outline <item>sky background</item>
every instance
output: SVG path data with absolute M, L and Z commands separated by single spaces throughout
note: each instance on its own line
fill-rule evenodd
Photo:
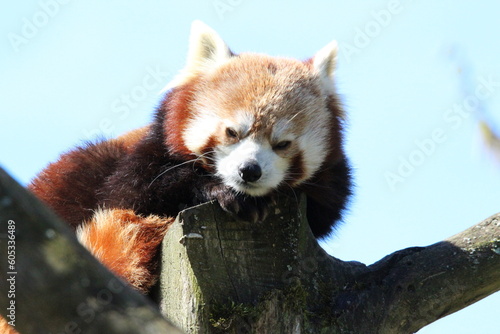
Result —
M 24 0 L 4 2 L 0 18 L 0 164 L 24 185 L 45 166 L 71 147 L 100 135 L 111 137 L 148 123 L 161 97 L 160 91 L 184 65 L 191 21 L 200 19 L 215 29 L 235 52 L 251 51 L 306 59 L 335 38 L 340 46 L 336 83 L 349 118 L 346 149 L 354 167 L 356 191 L 344 223 L 335 235 L 321 243 L 329 253 L 343 260 L 355 260 L 370 264 L 399 249 L 432 244 L 458 233 L 499 211 L 500 165 L 482 144 L 477 121 L 484 118 L 500 126 L 500 44 L 498 40 L 500 3 L 496 1 L 408 1 L 260 1 L 238 0 L 172 1 Z M 419 333 L 498 333 L 498 317 L 500 313 L 500 294 L 496 294 L 466 309 L 422 329 Z

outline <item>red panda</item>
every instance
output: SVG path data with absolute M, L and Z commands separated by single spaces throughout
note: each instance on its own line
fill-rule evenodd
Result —
M 240 219 L 253 222 L 263 221 L 275 197 L 302 191 L 307 197 L 307 216 L 312 231 L 317 238 L 327 236 L 341 216 L 351 192 L 351 178 L 349 165 L 343 149 L 343 131 L 344 115 L 334 88 L 334 76 L 337 48 L 336 42 L 330 43 L 309 60 L 303 61 L 250 53 L 234 54 L 214 31 L 200 22 L 194 22 L 192 30 L 186 68 L 172 81 L 150 125 L 118 138 L 84 145 L 66 153 L 40 173 L 28 188 L 74 228 L 80 241 L 109 268 L 139 290 L 146 292 L 155 282 L 156 253 L 163 236 L 176 215 L 184 208 L 216 199 L 221 207 Z

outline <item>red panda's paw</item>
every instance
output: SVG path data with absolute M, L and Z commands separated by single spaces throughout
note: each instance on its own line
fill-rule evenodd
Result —
M 91 220 L 77 228 L 77 237 L 82 245 L 86 247 L 97 259 L 113 272 L 124 279 L 141 292 L 146 293 L 155 283 L 157 278 L 156 269 L 158 261 L 157 254 L 159 247 L 168 228 L 174 220 L 173 218 L 163 218 L 152 215 L 144 217 L 135 214 L 132 210 L 114 209 L 97 211 Z
M 250 196 L 237 194 L 232 191 L 220 192 L 217 199 L 221 207 L 226 211 L 234 215 L 243 221 L 247 221 L 252 223 L 263 222 L 268 216 L 271 206 L 275 204 L 275 200 L 273 196 L 253 197 Z

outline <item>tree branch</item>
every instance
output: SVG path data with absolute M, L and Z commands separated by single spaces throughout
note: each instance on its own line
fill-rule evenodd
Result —
M 373 310 L 373 320 L 380 323 L 380 333 L 412 333 L 432 322 L 468 306 L 500 289 L 500 215 L 498 214 L 447 240 L 424 248 L 413 248 L 397 252 L 385 258 L 369 267 L 370 271 L 361 281 L 369 287 L 362 292 L 373 300 L 380 296 L 379 310 Z
M 354 333 L 376 332 L 381 333 L 411 333 L 436 320 L 465 307 L 500 289 L 500 215 L 493 216 L 464 232 L 445 241 L 426 247 L 401 250 L 369 266 L 356 262 L 344 262 L 327 255 L 313 238 L 303 213 L 305 209 L 304 200 L 299 206 L 294 198 L 280 198 L 277 210 L 262 224 L 254 225 L 236 221 L 223 212 L 216 204 L 205 204 L 182 212 L 167 234 L 164 243 L 161 285 L 162 295 L 160 302 L 162 309 L 179 327 L 190 333 L 210 333 L 222 329 L 228 333 L 289 333 L 299 329 L 305 332 Z
M 0 168 L 0 281 L 0 314 L 9 320 L 15 320 L 16 329 L 23 333 L 136 333 L 182 333 L 161 316 L 152 303 L 110 273 L 78 243 L 72 231 L 49 210 Z M 15 248 L 6 248 L 10 235 L 9 231 L 15 231 Z M 6 309 L 14 302 L 14 310 Z M 10 263 L 6 260 L 11 258 L 14 262 Z

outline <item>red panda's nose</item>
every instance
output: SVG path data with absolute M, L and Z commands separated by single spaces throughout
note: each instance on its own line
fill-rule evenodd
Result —
M 238 172 L 243 181 L 248 182 L 254 182 L 258 180 L 259 180 L 262 175 L 262 172 L 260 166 L 256 163 L 243 163 L 239 168 Z

